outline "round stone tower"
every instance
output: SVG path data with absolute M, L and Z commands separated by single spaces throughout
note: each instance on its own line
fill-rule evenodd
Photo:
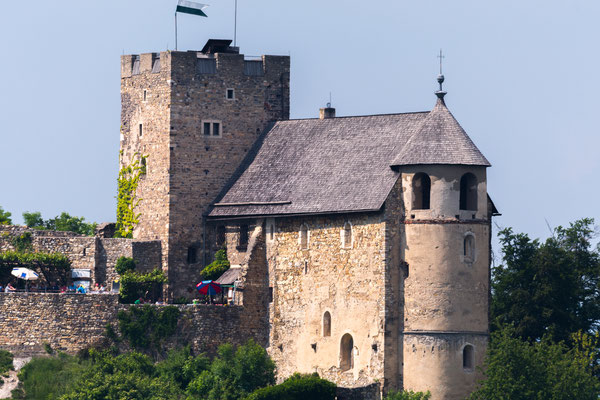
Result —
M 493 206 L 488 199 L 486 187 L 486 169 L 490 164 L 474 145 L 444 104 L 444 92 L 439 89 L 437 103 L 419 130 L 409 141 L 395 163 L 402 173 L 404 211 L 402 255 L 407 265 L 407 275 L 404 282 L 404 328 L 402 332 L 403 352 L 401 369 L 404 388 L 417 391 L 431 390 L 433 400 L 446 399 L 464 399 L 474 388 L 481 377 L 477 369 L 483 362 L 488 340 L 488 315 L 491 211 Z

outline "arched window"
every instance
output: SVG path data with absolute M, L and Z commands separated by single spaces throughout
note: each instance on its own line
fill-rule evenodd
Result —
M 467 262 L 474 262 L 475 256 L 475 239 L 473 235 L 471 234 L 467 234 L 464 238 L 463 251 L 464 261 Z
M 472 345 L 468 344 L 463 349 L 463 369 L 468 370 L 473 370 L 474 366 L 474 348 Z
M 308 227 L 306 224 L 302 224 L 299 235 L 300 235 L 300 238 L 299 238 L 301 249 L 305 250 L 308 249 L 309 243 L 309 232 Z
M 330 312 L 326 311 L 323 316 L 323 320 L 322 335 L 323 337 L 327 337 L 331 336 L 331 317 Z
M 413 196 L 413 209 L 430 209 L 430 198 L 431 182 L 430 178 L 427 174 L 423 173 L 418 173 L 414 175 L 412 182 Z
M 467 173 L 462 176 L 460 183 L 460 210 L 477 210 L 477 178 L 471 173 Z
M 346 222 L 343 229 L 342 238 L 343 247 L 346 248 L 351 248 L 352 246 L 352 226 L 350 222 Z
M 353 349 L 354 345 L 352 336 L 347 333 L 342 336 L 340 347 L 340 370 L 345 371 L 352 369 L 354 360 L 353 359 Z

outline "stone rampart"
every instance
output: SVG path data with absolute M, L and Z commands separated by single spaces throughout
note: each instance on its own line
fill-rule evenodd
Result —
M 0 348 L 13 352 L 17 356 L 44 354 L 44 343 L 48 343 L 53 349 L 70 353 L 92 346 L 102 341 L 107 323 L 117 326 L 117 314 L 119 310 L 127 310 L 131 305 L 118 304 L 118 294 L 53 294 L 31 293 L 0 293 Z M 171 346 L 189 343 L 195 351 L 205 351 L 212 355 L 221 343 L 242 344 L 252 337 L 261 343 L 265 328 L 247 322 L 244 307 L 234 306 L 196 305 L 177 305 L 181 312 L 177 331 L 170 343 Z
M 147 272 L 161 267 L 161 242 L 157 240 L 151 241 L 141 241 L 129 239 L 92 237 L 80 235 L 72 232 L 37 230 L 21 226 L 0 226 L 0 251 L 15 250 L 11 240 L 27 232 L 31 233 L 32 240 L 33 251 L 49 253 L 61 253 L 67 256 L 71 262 L 72 269 L 89 269 L 91 273 L 91 283 L 102 283 L 108 286 L 118 278 L 114 267 L 118 258 L 122 256 L 135 258 L 136 264 L 136 269 L 141 272 Z

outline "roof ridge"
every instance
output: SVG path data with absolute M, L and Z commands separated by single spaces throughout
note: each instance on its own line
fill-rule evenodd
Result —
M 333 120 L 337 119 L 358 118 L 362 118 L 384 116 L 394 116 L 416 114 L 427 114 L 432 112 L 430 111 L 415 111 L 413 112 L 389 113 L 375 114 L 355 115 L 341 116 L 337 116 L 330 119 Z M 304 121 L 315 120 L 319 120 L 319 117 L 312 117 L 310 118 L 298 118 L 283 120 L 279 120 L 275 123 L 285 122 Z

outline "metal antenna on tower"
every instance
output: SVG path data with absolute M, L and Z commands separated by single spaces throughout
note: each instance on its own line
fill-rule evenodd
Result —
M 235 0 L 234 20 L 234 47 L 236 47 L 237 37 L 237 0 Z

